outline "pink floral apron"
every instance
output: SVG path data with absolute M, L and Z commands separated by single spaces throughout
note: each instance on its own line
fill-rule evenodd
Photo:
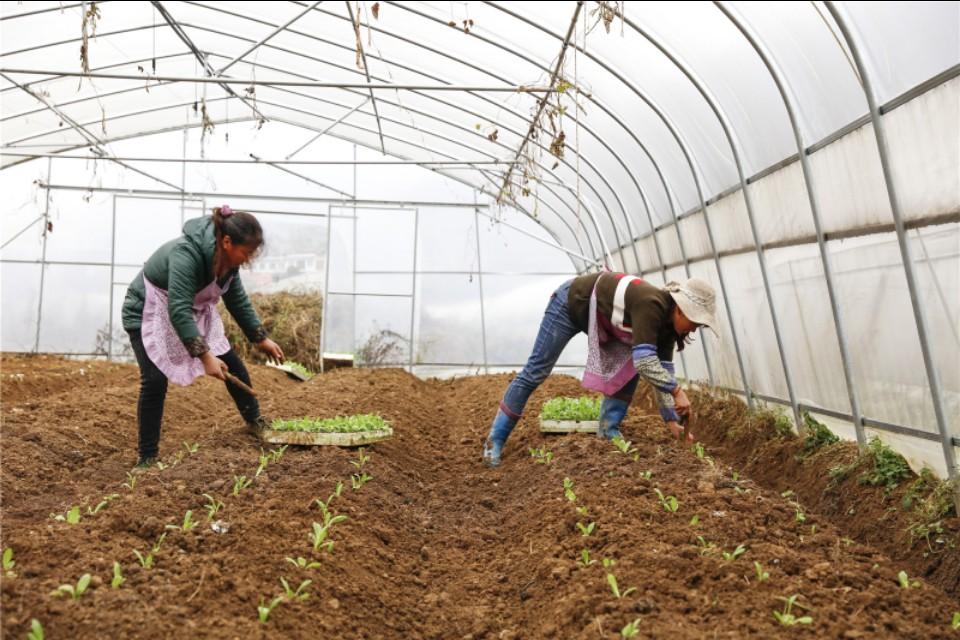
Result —
M 183 386 L 190 385 L 197 378 L 206 374 L 201 359 L 190 355 L 173 326 L 169 316 L 167 291 L 155 286 L 144 276 L 146 294 L 143 313 L 141 332 L 146 353 L 160 371 L 164 373 L 171 382 Z M 232 276 L 222 288 L 214 281 L 195 295 L 192 307 L 193 316 L 200 333 L 215 356 L 219 356 L 230 350 L 222 321 L 216 307 L 220 298 L 228 289 L 232 281 Z
M 584 388 L 600 392 L 607 396 L 613 396 L 637 374 L 632 359 L 632 332 L 623 324 L 624 302 L 627 285 L 641 279 L 626 275 L 619 280 L 614 297 L 614 306 L 611 321 L 599 314 L 597 307 L 597 286 L 601 278 L 608 276 L 604 274 L 598 278 L 592 291 L 589 306 L 588 333 L 588 355 L 582 382 Z

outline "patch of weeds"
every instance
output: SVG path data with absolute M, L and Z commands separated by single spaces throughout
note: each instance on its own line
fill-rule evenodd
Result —
M 873 460 L 873 466 L 860 475 L 860 483 L 876 486 L 884 486 L 888 492 L 897 487 L 900 481 L 912 475 L 910 469 L 904 458 L 895 452 L 878 438 L 874 437 L 869 443 L 865 455 Z
M 840 438 L 831 432 L 828 427 L 811 416 L 809 412 L 803 412 L 802 417 L 806 426 L 806 435 L 803 442 L 802 452 L 797 457 L 798 460 L 806 459 L 817 451 L 822 447 L 839 442 Z

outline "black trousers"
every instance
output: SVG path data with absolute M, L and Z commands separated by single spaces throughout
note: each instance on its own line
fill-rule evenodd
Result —
M 168 384 L 168 379 L 150 359 L 145 350 L 140 330 L 128 331 L 133 351 L 140 369 L 140 390 L 137 408 L 139 435 L 138 451 L 141 459 L 158 456 L 161 423 Z M 245 422 L 254 422 L 261 416 L 257 398 L 231 384 L 225 384 Z M 250 376 L 241 360 L 232 349 L 219 357 L 227 366 L 230 372 L 250 386 Z

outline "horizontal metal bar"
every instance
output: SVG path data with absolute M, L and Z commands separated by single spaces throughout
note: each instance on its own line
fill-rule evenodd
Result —
M 131 162 L 186 163 L 217 164 L 244 164 L 248 165 L 265 164 L 296 165 L 401 165 L 436 166 L 506 165 L 511 164 L 510 160 L 453 160 L 449 161 L 385 160 L 367 160 L 363 161 L 351 160 L 281 160 L 260 159 L 256 160 L 236 159 L 182 158 L 134 157 L 111 157 L 109 159 Z M 0 156 L 35 158 L 48 158 L 78 160 L 105 160 L 105 157 L 48 153 L 15 152 L 4 148 L 0 150 Z
M 349 207 L 351 203 L 406 207 L 424 207 L 475 208 L 487 208 L 487 204 L 482 204 L 450 202 L 410 201 L 399 200 L 393 201 L 383 200 L 361 199 L 353 200 L 341 198 L 326 198 L 252 194 L 237 194 L 189 191 L 183 193 L 183 197 L 194 198 L 211 198 L 241 200 L 268 200 L 298 202 L 316 202 L 334 204 Z M 71 185 L 50 185 L 40 182 L 38 187 L 54 190 L 111 193 L 133 195 L 168 196 L 177 200 L 180 196 L 179 192 L 157 190 L 75 186 Z
M 0 263 L 48 265 L 67 266 L 81 266 L 108 267 L 112 266 L 110 262 L 76 261 L 35 260 L 18 259 L 10 258 L 0 258 Z M 113 266 L 118 267 L 143 268 L 143 263 L 133 264 L 127 263 L 114 263 Z
M 526 366 L 522 363 L 489 363 L 485 365 L 483 362 L 461 363 L 427 362 L 419 362 L 412 365 L 414 368 L 434 366 L 439 367 L 451 367 L 474 368 L 494 367 L 499 368 L 513 367 L 516 368 Z M 354 367 L 363 368 L 392 367 L 400 367 L 407 368 L 410 366 L 408 362 L 396 362 L 398 363 L 379 364 L 355 363 Z M 567 365 L 557 364 L 552 367 L 555 369 L 582 369 L 583 365 Z
M 338 83 L 314 81 L 243 79 L 212 77 L 166 76 L 157 75 L 146 78 L 151 81 L 160 82 L 180 82 L 204 84 L 256 86 L 275 86 L 348 89 L 389 90 L 433 91 L 491 92 L 530 93 L 555 93 L 556 89 L 547 87 L 505 86 L 422 85 L 416 84 L 368 83 Z M 34 70 L 10 68 L 0 68 L 0 73 L 23 75 L 58 76 L 65 77 L 80 77 L 92 79 L 108 79 L 144 81 L 145 76 L 134 74 L 104 73 L 93 72 L 89 73 L 57 70 Z
M 886 432 L 894 433 L 934 442 L 941 442 L 939 433 L 923 431 L 915 428 L 895 424 L 870 418 L 864 416 L 863 425 L 870 428 Z M 816 414 L 820 414 L 853 423 L 854 419 L 852 415 L 842 412 L 803 403 L 797 404 L 801 410 Z M 790 402 L 784 399 L 756 393 L 752 393 L 753 397 L 769 402 L 786 406 L 790 406 Z M 745 395 L 744 391 L 728 387 L 716 387 L 720 389 L 739 395 Z M 952 441 L 953 446 L 960 447 L 960 438 L 953 436 Z
M 463 275 L 506 276 L 547 276 L 570 277 L 575 276 L 570 272 L 508 272 L 486 271 L 455 271 L 433 270 L 401 271 L 362 271 L 358 270 L 353 272 L 359 275 Z
M 412 298 L 414 294 L 395 294 L 379 293 L 357 292 L 341 292 L 327 291 L 328 296 L 336 295 L 352 297 L 389 297 Z
M 892 99 L 880 107 L 880 113 L 886 114 L 908 103 L 912 100 L 936 88 L 960 75 L 960 63 L 924 82 L 917 85 L 900 95 Z M 867 113 L 805 148 L 804 153 L 809 156 L 871 122 L 870 117 Z M 798 154 L 795 153 L 745 179 L 745 183 L 749 185 L 799 160 Z M 706 206 L 712 206 L 719 201 L 740 191 L 740 185 L 735 185 L 719 192 L 705 201 Z M 686 219 L 700 212 L 700 206 L 696 206 L 676 216 L 677 221 Z M 628 248 L 631 244 L 649 237 L 652 232 L 648 232 L 617 248 L 618 252 Z M 676 222 L 670 221 L 655 227 L 654 231 L 661 231 L 672 227 Z
M 885 233 L 891 233 L 895 231 L 893 222 L 888 224 L 880 224 L 834 232 L 823 233 L 826 242 Z M 960 223 L 960 209 L 953 212 L 944 213 L 906 221 L 904 222 L 906 229 L 918 229 L 945 224 Z M 816 235 L 809 235 L 786 240 L 762 244 L 761 250 L 765 251 L 817 243 Z M 751 246 L 717 252 L 720 258 L 746 254 L 752 254 L 757 251 L 756 247 Z M 713 254 L 704 254 L 699 256 L 687 256 L 690 263 L 714 259 Z M 664 264 L 664 268 L 669 269 L 682 266 L 686 263 L 680 260 Z

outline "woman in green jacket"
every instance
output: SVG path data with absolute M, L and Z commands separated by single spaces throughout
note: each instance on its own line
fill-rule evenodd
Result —
M 249 386 L 250 380 L 247 370 L 228 342 L 216 306 L 220 297 L 249 340 L 274 359 L 282 361 L 284 356 L 280 347 L 268 337 L 242 286 L 238 271 L 256 255 L 263 242 L 262 227 L 252 214 L 233 211 L 226 205 L 214 209 L 212 216 L 189 220 L 184 224 L 183 235 L 162 245 L 149 259 L 128 288 L 122 311 L 123 325 L 128 334 L 140 369 L 141 385 L 137 410 L 139 430 L 139 467 L 147 467 L 157 459 L 161 423 L 168 380 L 185 387 L 204 374 L 226 381 L 227 370 Z M 256 435 L 264 426 L 256 398 L 233 384 L 227 383 L 227 387 L 248 427 Z

